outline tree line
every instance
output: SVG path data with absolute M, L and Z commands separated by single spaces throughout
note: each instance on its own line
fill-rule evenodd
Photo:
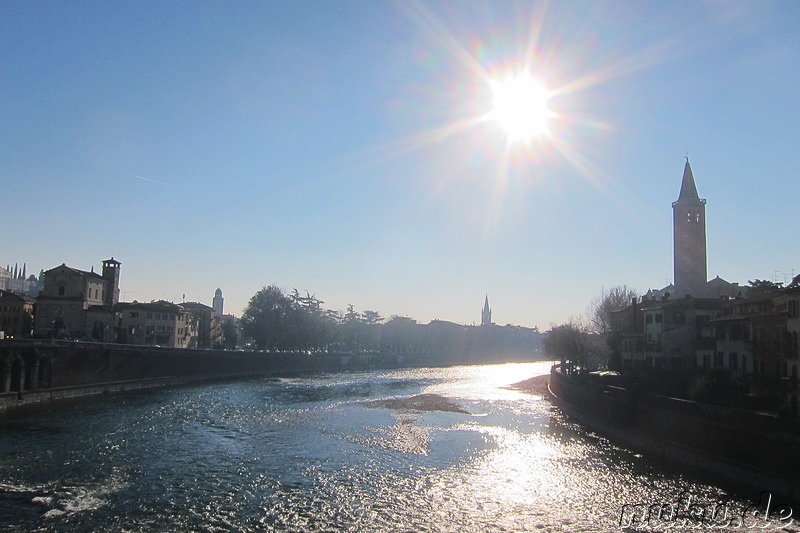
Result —
M 404 317 L 393 317 L 386 321 L 379 312 L 372 310 L 357 311 L 352 304 L 343 312 L 325 309 L 323 301 L 307 291 L 303 293 L 294 288 L 289 294 L 272 284 L 259 290 L 250 300 L 241 319 L 242 333 L 260 350 L 321 350 L 353 352 L 365 350 L 389 352 L 395 354 L 426 354 L 439 357 L 444 361 L 500 360 L 504 358 L 518 360 L 535 358 L 541 347 L 541 335 L 537 329 L 511 326 L 468 326 L 437 320 L 425 325 L 417 324 L 415 320 Z
M 244 335 L 252 339 L 259 350 L 314 350 L 324 348 L 358 349 L 370 347 L 370 332 L 373 326 L 381 323 L 384 319 L 379 312 L 372 310 L 357 312 L 353 305 L 349 305 L 345 313 L 323 308 L 324 302 L 307 291 L 302 295 L 296 288 L 288 294 L 274 284 L 259 290 L 250 300 L 241 318 L 241 326 Z

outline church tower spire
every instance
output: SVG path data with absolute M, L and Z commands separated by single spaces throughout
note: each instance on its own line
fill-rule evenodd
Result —
M 488 297 L 488 293 L 485 298 L 485 303 L 481 315 L 481 326 L 488 326 L 492 324 L 491 317 L 491 310 L 489 306 Z
M 697 297 L 703 297 L 707 281 L 707 264 L 705 208 L 706 200 L 699 197 L 691 167 L 687 158 L 684 169 L 680 191 L 678 199 L 672 203 L 673 213 L 674 265 L 674 283 L 676 296 L 680 297 L 688 294 Z

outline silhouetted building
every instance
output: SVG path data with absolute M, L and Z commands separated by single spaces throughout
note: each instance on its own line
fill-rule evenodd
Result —
M 121 263 L 117 261 L 112 257 L 112 258 L 102 262 L 102 276 L 108 283 L 107 290 L 103 302 L 104 305 L 111 306 L 119 302 L 119 295 L 120 289 L 119 285 L 120 269 Z
M 612 329 L 615 341 L 612 345 L 612 358 L 620 363 L 622 369 L 648 368 L 663 369 L 694 369 L 697 361 L 702 361 L 713 355 L 715 348 L 714 330 L 711 322 L 720 314 L 725 303 L 723 299 L 686 297 L 674 299 L 667 296 L 657 300 L 643 298 L 625 309 L 612 313 Z
M 627 308 L 612 314 L 613 338 L 611 360 L 625 368 L 645 367 L 654 368 L 689 369 L 714 355 L 714 334 L 710 322 L 720 314 L 725 300 L 741 294 L 742 288 L 717 276 L 712 281 L 707 281 L 707 267 L 705 199 L 699 198 L 691 167 L 687 159 L 684 168 L 679 196 L 673 204 L 674 282 L 659 290 L 650 289 L 641 299 Z
M 781 294 L 778 300 L 779 307 L 786 310 L 786 368 L 784 373 L 789 391 L 787 395 L 787 402 L 790 413 L 796 416 L 798 415 L 800 398 L 800 275 L 797 275 Z
M 491 311 L 488 300 L 488 295 L 485 295 L 485 301 L 484 306 L 481 313 L 481 326 L 488 326 L 492 324 L 492 320 Z
M 4 290 L 0 290 L 0 330 L 5 338 L 18 337 L 28 337 L 31 335 L 33 326 L 33 318 L 34 300 L 30 297 L 24 294 Z
M 752 293 L 746 297 L 728 302 L 720 316 L 713 321 L 716 337 L 716 351 L 704 360 L 698 360 L 698 366 L 705 369 L 723 368 L 729 371 L 732 376 L 741 377 L 752 375 L 783 376 L 783 363 L 786 359 L 783 347 L 786 327 L 786 309 L 781 310 L 777 304 L 776 297 L 779 292 Z

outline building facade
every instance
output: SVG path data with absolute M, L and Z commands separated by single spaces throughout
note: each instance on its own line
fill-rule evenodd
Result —
M 87 313 L 90 309 L 95 317 L 100 314 L 108 316 L 109 320 L 113 313 L 113 306 L 118 302 L 119 288 L 120 263 L 112 258 L 102 262 L 102 274 L 97 274 L 93 269 L 89 272 L 62 265 L 44 272 L 43 288 L 36 300 L 34 327 L 34 335 L 40 337 L 93 338 L 92 334 L 100 326 L 91 320 Z
M 196 334 L 190 341 L 189 346 L 193 348 L 205 349 L 220 348 L 222 345 L 222 332 L 220 322 L 213 308 L 198 302 L 185 302 L 179 305 L 194 317 L 197 323 Z
M 0 290 L 0 328 L 1 338 L 24 338 L 32 336 L 33 322 L 34 300 L 30 297 L 24 294 L 4 290 Z
M 179 305 L 171 302 L 161 301 L 142 303 L 135 301 L 131 303 L 118 303 L 115 307 L 115 313 L 117 320 L 116 334 L 118 343 L 178 348 L 193 348 L 192 343 L 196 342 L 197 336 L 198 321 L 196 317 Z
M 725 301 L 719 299 L 686 297 L 673 300 L 667 295 L 658 300 L 644 299 L 612 314 L 612 359 L 619 362 L 619 368 L 626 370 L 664 369 L 689 370 L 696 368 L 697 362 L 707 360 L 714 352 L 714 331 L 712 322 L 720 313 Z

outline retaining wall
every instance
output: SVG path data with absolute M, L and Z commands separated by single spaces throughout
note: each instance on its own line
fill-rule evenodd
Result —
M 765 413 L 723 408 L 675 398 L 663 397 L 603 384 L 585 378 L 566 375 L 553 368 L 549 386 L 554 399 L 564 412 L 620 443 L 712 472 L 735 484 L 759 491 L 769 490 L 794 502 L 800 502 L 800 426 L 796 420 Z

